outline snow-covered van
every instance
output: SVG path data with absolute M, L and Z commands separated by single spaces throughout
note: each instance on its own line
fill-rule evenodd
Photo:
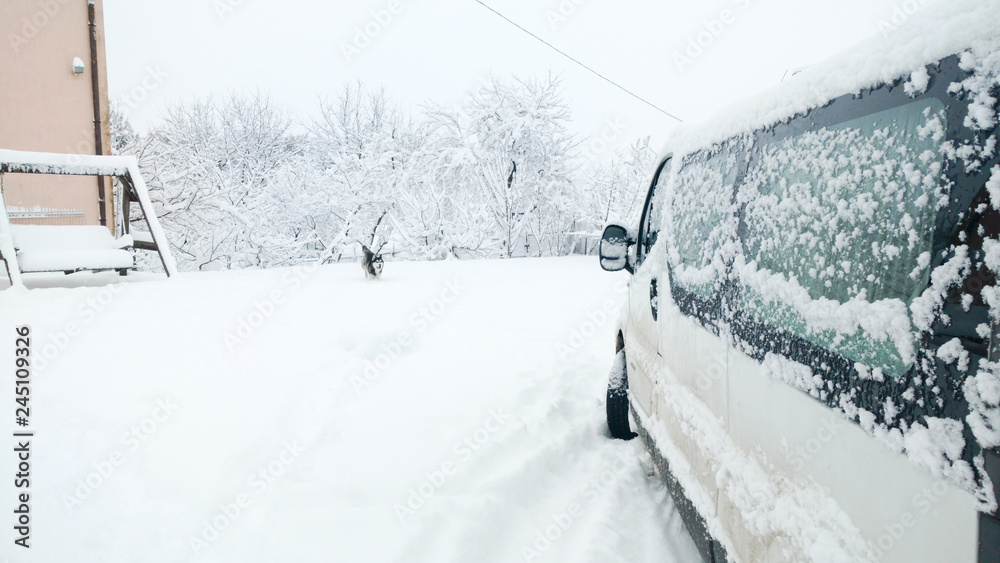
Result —
M 632 272 L 627 306 L 618 327 L 616 359 L 609 382 L 607 417 L 613 437 L 639 437 L 651 453 L 706 561 L 811 561 L 1000 562 L 1000 532 L 996 488 L 1000 483 L 1000 290 L 1000 165 L 997 118 L 1000 93 L 1000 1 L 951 0 L 927 7 L 872 41 L 785 80 L 775 89 L 702 125 L 675 133 L 654 173 L 638 230 L 609 224 L 601 241 L 601 267 Z

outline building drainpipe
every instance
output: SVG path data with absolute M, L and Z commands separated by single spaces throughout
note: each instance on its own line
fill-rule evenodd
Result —
M 104 155 L 101 112 L 97 41 L 97 32 L 95 0 L 88 0 L 92 85 L 94 116 L 95 142 L 96 155 Z M 105 180 L 103 176 L 98 176 L 99 221 L 101 226 L 107 226 L 106 207 Z

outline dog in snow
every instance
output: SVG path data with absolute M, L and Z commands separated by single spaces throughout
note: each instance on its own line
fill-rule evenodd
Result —
M 363 245 L 362 244 L 363 254 L 361 265 L 367 279 L 379 279 L 382 272 L 384 263 L 381 255 L 371 251 L 367 246 Z

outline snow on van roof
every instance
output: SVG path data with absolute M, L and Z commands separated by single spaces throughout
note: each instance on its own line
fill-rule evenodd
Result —
M 840 96 L 859 92 L 912 74 L 925 72 L 925 67 L 951 55 L 1000 39 L 1000 2 L 983 2 L 979 0 L 951 0 L 943 3 L 924 7 L 899 26 L 887 31 L 881 36 L 857 45 L 826 61 L 810 66 L 764 93 L 731 105 L 701 124 L 683 124 L 666 144 L 661 156 L 670 154 L 681 155 L 721 142 L 731 137 L 790 119 L 818 107 Z

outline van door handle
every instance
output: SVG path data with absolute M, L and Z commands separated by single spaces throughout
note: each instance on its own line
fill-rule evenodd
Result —
M 650 303 L 653 320 L 658 320 L 658 281 L 656 278 L 652 278 L 650 284 Z

